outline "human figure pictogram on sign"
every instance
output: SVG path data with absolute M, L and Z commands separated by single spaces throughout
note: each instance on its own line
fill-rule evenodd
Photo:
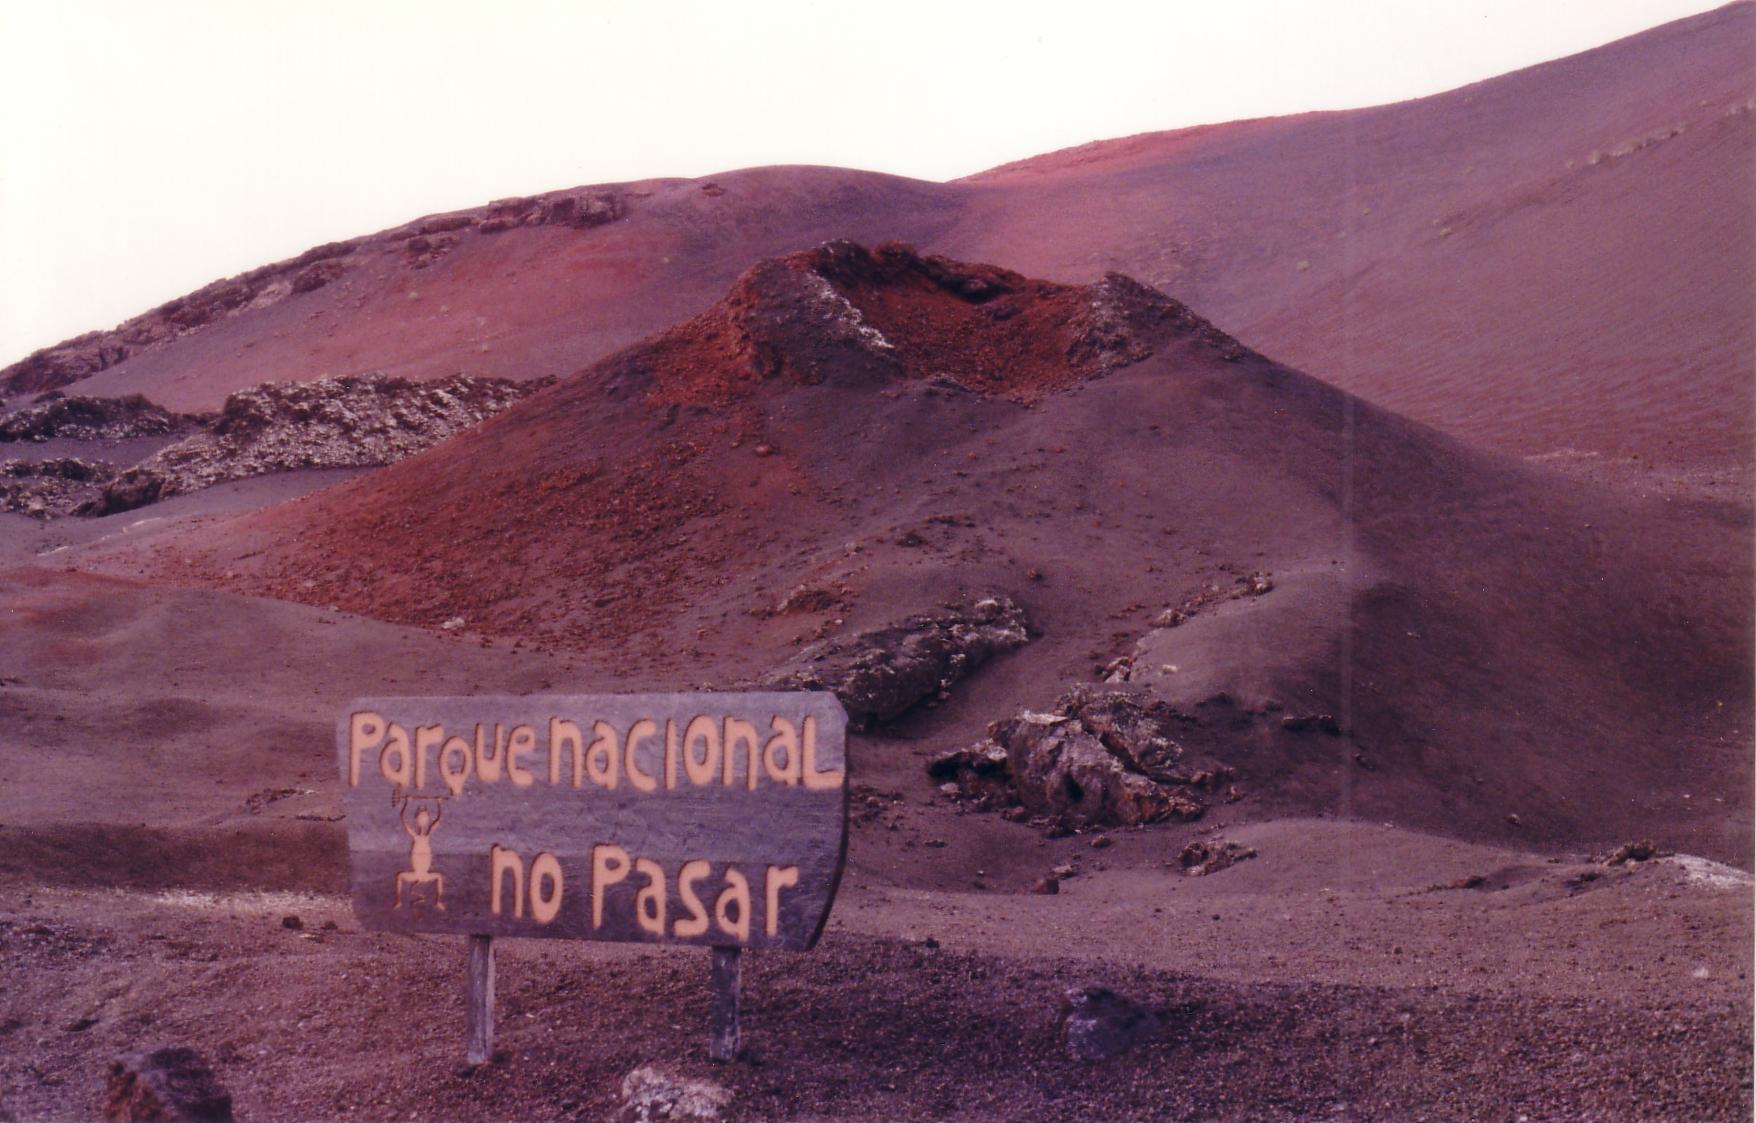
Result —
M 412 908 L 416 902 L 423 899 L 414 892 L 421 885 L 430 884 L 434 887 L 434 904 L 437 909 L 444 910 L 443 894 L 444 876 L 431 868 L 432 856 L 431 835 L 442 819 L 444 797 L 433 798 L 435 810 L 430 813 L 424 806 L 416 811 L 412 826 L 409 820 L 408 809 L 411 798 L 405 796 L 401 801 L 399 813 L 402 829 L 411 837 L 410 868 L 396 875 L 394 908 L 403 907 L 405 886 L 409 891 L 408 905 Z

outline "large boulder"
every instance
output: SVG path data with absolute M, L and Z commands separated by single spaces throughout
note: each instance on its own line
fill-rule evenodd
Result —
M 1027 712 L 991 727 L 991 739 L 1005 750 L 1016 796 L 1026 811 L 1073 825 L 1137 825 L 1175 818 L 1190 819 L 1200 816 L 1203 806 L 1175 787 L 1160 783 L 1140 772 L 1130 770 L 1123 758 L 1106 746 L 1103 740 L 1075 717 Z
M 1192 820 L 1204 813 L 1206 796 L 1236 777 L 1227 767 L 1190 768 L 1174 735 L 1179 716 L 1171 707 L 1136 692 L 1078 686 L 1061 696 L 1052 712 L 1027 712 L 990 724 L 986 741 L 936 756 L 928 765 L 928 774 L 948 786 L 947 790 L 986 808 L 1013 806 L 1066 827 L 1139 825 L 1173 819 Z

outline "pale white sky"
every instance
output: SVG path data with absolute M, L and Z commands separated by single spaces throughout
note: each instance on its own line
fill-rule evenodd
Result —
M 840 5 L 821 0 L 521 0 L 495 4 L 457 0 L 0 0 L 0 366 L 68 336 L 114 323 L 205 283 L 331 241 L 499 197 L 623 179 L 696 175 L 772 163 L 835 164 L 940 180 L 1092 139 L 1248 117 L 1405 100 L 1575 52 L 1716 5 L 1702 0 L 1224 0 L 957 3 L 953 0 L 896 0 Z

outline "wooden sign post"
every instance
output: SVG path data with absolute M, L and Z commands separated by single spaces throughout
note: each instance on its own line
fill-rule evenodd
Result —
M 743 949 L 808 950 L 822 933 L 845 861 L 847 778 L 844 711 L 831 693 L 801 692 L 517 697 L 378 698 L 357 700 L 338 724 L 337 740 L 349 829 L 351 894 L 356 915 L 368 929 L 468 936 L 467 1060 L 479 1064 L 492 1058 L 494 937 L 517 936 L 703 945 L 712 948 L 711 1057 L 729 1061 L 739 1050 L 739 977 Z

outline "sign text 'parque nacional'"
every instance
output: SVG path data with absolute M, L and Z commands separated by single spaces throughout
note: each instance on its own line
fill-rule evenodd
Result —
M 349 830 L 352 898 L 357 915 L 367 927 L 426 933 L 678 943 L 730 948 L 810 948 L 823 928 L 840 876 L 846 848 L 846 714 L 831 693 L 803 692 L 362 699 L 338 723 L 338 744 Z

